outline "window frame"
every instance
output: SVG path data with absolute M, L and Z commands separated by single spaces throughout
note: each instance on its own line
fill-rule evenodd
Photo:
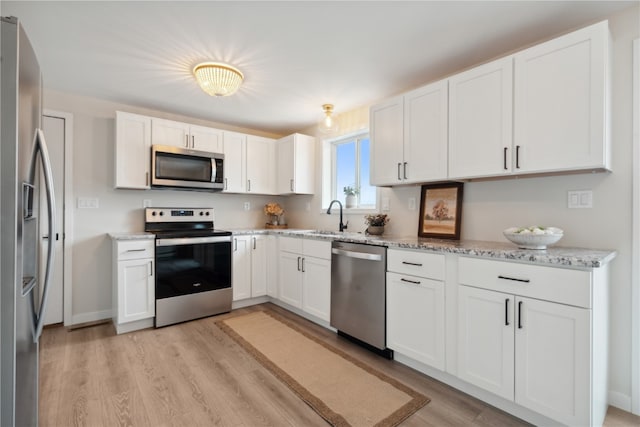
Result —
M 336 176 L 336 147 L 341 141 L 348 142 L 351 140 L 360 140 L 366 137 L 370 137 L 369 129 L 361 129 L 356 131 L 322 140 L 323 159 L 322 166 L 322 209 L 324 213 L 333 199 L 334 194 L 339 198 Z M 359 207 L 346 209 L 342 210 L 344 214 L 358 214 L 379 212 L 380 202 L 380 191 L 379 187 L 372 186 L 376 189 L 375 192 L 376 198 L 375 205 L 367 205 L 367 207 Z M 358 187 L 360 176 L 360 144 L 356 143 L 356 156 L 357 180 L 356 184 Z

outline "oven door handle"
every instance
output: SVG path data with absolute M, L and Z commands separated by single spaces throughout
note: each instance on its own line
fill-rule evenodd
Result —
M 156 246 L 167 246 L 188 245 L 197 244 L 218 243 L 222 243 L 227 242 L 231 243 L 231 236 L 214 236 L 210 237 L 197 237 L 179 238 L 157 239 L 156 242 Z

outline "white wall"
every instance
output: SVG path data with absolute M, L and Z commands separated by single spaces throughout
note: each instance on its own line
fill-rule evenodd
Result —
M 566 231 L 561 245 L 618 250 L 618 257 L 611 263 L 611 324 L 610 385 L 612 404 L 630 410 L 631 377 L 631 217 L 632 141 L 631 92 L 632 40 L 639 36 L 639 6 L 609 18 L 612 40 L 612 142 L 613 146 L 612 173 L 465 183 L 462 228 L 462 239 L 502 241 L 502 230 L 513 225 L 545 224 L 558 226 Z M 139 231 L 143 228 L 142 199 L 152 199 L 154 206 L 213 206 L 216 210 L 216 228 L 262 227 L 265 220 L 261 210 L 266 201 L 277 201 L 285 205 L 287 219 L 291 227 L 337 229 L 338 218 L 321 212 L 320 167 L 317 168 L 317 196 L 296 196 L 282 197 L 215 194 L 168 191 L 113 190 L 114 121 L 116 109 L 257 134 L 248 130 L 230 128 L 223 125 L 94 99 L 47 91 L 45 95 L 45 108 L 74 113 L 74 191 L 76 197 L 97 197 L 100 201 L 100 209 L 75 209 L 75 243 L 73 249 L 73 314 L 76 322 L 109 316 L 111 305 L 111 250 L 107 232 Z M 420 186 L 381 189 L 381 194 L 390 199 L 390 221 L 386 232 L 396 235 L 417 236 L 418 211 L 408 211 L 407 204 L 410 197 L 420 198 Z M 343 133 L 368 127 L 368 105 L 340 115 Z M 566 209 L 567 190 L 592 189 L 594 205 L 592 209 Z M 364 231 L 362 214 L 346 216 L 350 222 L 349 231 Z M 251 212 L 242 211 L 245 200 L 252 203 Z M 314 128 L 301 131 L 313 135 Z M 321 152 L 319 143 L 316 152 L 319 160 Z M 312 209 L 305 210 L 308 202 Z
M 467 240 L 505 241 L 501 231 L 511 226 L 530 225 L 554 225 L 566 231 L 560 245 L 591 248 L 614 249 L 619 253 L 611 265 L 610 403 L 630 411 L 631 381 L 631 237 L 632 145 L 632 40 L 640 34 L 640 7 L 636 6 L 608 18 L 612 37 L 612 107 L 611 111 L 612 173 L 588 174 L 464 183 L 464 193 L 461 238 Z M 390 221 L 384 234 L 403 236 L 417 236 L 419 211 L 408 211 L 408 199 L 412 197 L 420 201 L 420 186 L 382 188 L 381 195 L 390 199 Z M 292 216 L 300 219 L 298 227 L 337 229 L 338 219 L 322 212 L 320 196 L 310 199 L 297 196 L 289 199 L 287 209 Z M 593 190 L 593 209 L 567 209 L 567 194 L 568 190 Z M 347 124 L 345 132 L 368 127 L 367 106 L 339 115 L 339 119 Z M 355 214 L 345 217 L 350 220 L 349 231 L 364 231 L 363 214 Z M 311 212 L 303 216 L 307 201 L 311 202 Z M 318 183 L 321 171 L 317 171 Z M 315 130 L 311 128 L 306 132 L 311 133 Z M 317 155 L 322 154 L 318 146 Z

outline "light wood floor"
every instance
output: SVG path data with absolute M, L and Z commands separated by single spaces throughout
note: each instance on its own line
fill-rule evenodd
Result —
M 233 311 L 233 313 L 158 329 L 150 329 L 117 336 L 111 323 L 70 331 L 61 327 L 45 329 L 41 343 L 41 371 L 40 426 L 47 426 L 259 426 L 327 426 L 326 422 L 218 328 L 214 322 L 223 317 L 260 309 L 273 310 L 295 320 L 307 330 L 431 398 L 431 402 L 405 421 L 401 426 L 520 426 L 526 423 L 396 362 L 386 360 L 356 346 L 333 333 L 272 304 L 266 304 Z M 639 426 L 640 418 L 611 407 L 605 424 L 609 426 Z

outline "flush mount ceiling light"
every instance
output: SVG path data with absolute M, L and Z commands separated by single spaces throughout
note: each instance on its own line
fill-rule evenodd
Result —
M 321 121 L 318 127 L 320 132 L 324 134 L 332 134 L 337 132 L 339 128 L 338 122 L 336 118 L 332 116 L 333 112 L 334 106 L 333 104 L 323 104 L 322 107 L 324 112 L 324 116 Z
M 228 64 L 212 62 L 205 62 L 197 65 L 193 68 L 193 73 L 203 91 L 212 96 L 228 96 L 236 92 L 240 86 L 244 78 L 243 74 L 236 68 Z

